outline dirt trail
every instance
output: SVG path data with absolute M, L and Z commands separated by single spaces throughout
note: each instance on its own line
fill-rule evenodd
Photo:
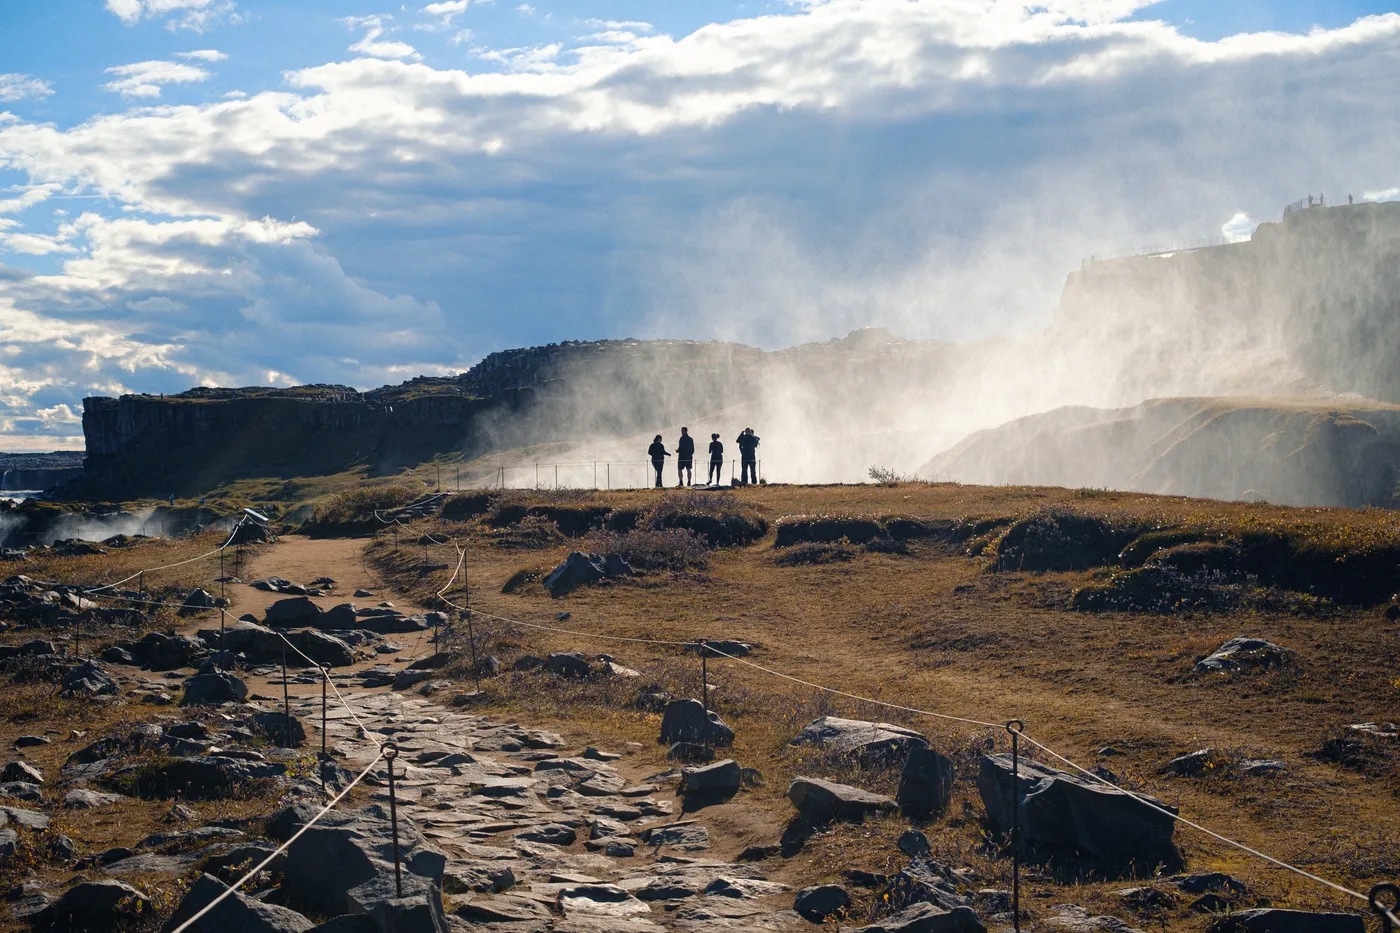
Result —
M 353 599 L 352 594 L 360 588 L 377 595 L 359 599 L 360 604 L 371 605 L 390 597 L 379 595 L 384 582 L 361 560 L 365 541 L 357 539 L 315 539 L 297 536 L 288 536 L 258 550 L 243 565 L 241 578 L 246 581 L 276 576 L 302 584 L 327 575 L 336 581 L 333 595 L 313 598 L 324 609 Z M 228 593 L 235 615 L 249 612 L 261 616 L 271 604 L 286 596 L 236 584 Z

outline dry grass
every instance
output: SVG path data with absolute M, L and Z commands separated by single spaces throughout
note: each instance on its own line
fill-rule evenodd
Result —
M 1122 753 L 1101 762 L 1134 785 L 1162 797 L 1218 830 L 1363 890 L 1393 864 L 1378 841 L 1398 828 L 1393 765 L 1385 777 L 1306 756 L 1348 722 L 1391 719 L 1400 684 L 1388 662 L 1388 648 L 1400 627 L 1377 610 L 1333 605 L 1320 612 L 1267 602 L 1232 612 L 1072 612 L 1070 594 L 1095 580 L 1100 569 L 995 572 L 996 544 L 1014 523 L 1053 510 L 1140 528 L 1175 529 L 1237 537 L 1264 530 L 1298 545 L 1382 551 L 1400 542 L 1400 523 L 1392 513 L 1221 503 L 1096 491 L 902 484 L 882 487 L 767 487 L 736 490 L 740 504 L 774 525 L 785 515 L 903 516 L 931 527 L 956 527 L 955 540 L 909 538 L 907 555 L 860 552 L 837 564 L 777 566 L 767 544 L 714 552 L 704 577 L 674 575 L 648 587 L 596 587 L 553 601 L 535 587 L 502 596 L 500 586 L 521 569 L 553 566 L 568 546 L 511 555 L 482 544 L 470 522 L 446 527 L 467 545 L 472 606 L 509 617 L 612 635 L 676 639 L 732 637 L 762 646 L 752 660 L 790 674 L 903 705 L 1000 722 L 1017 715 L 1034 735 L 1089 766 L 1106 745 Z M 765 772 L 766 784 L 740 796 L 745 806 L 769 812 L 779 830 L 791 811 L 781 796 L 790 777 L 812 767 L 888 791 L 890 775 L 849 775 L 832 761 L 811 761 L 785 743 L 820 711 L 914 724 L 946 749 L 1003 742 L 998 733 L 836 700 L 722 659 L 712 662 L 713 706 L 738 730 L 734 757 Z M 636 683 L 564 682 L 539 674 L 512 674 L 493 685 L 500 712 L 616 739 L 653 743 L 659 718 L 630 706 Z M 556 650 L 608 651 L 645 674 L 642 683 L 696 696 L 699 661 L 665 650 L 522 631 L 504 632 L 503 657 Z M 1254 886 L 1248 903 L 1354 907 L 1185 828 L 1177 836 L 1190 869 L 1230 871 Z M 805 883 L 836 874 L 833 866 L 878 868 L 892 857 L 890 842 L 900 825 L 874 825 L 823 831 L 780 871 Z M 1266 637 L 1299 650 L 1303 659 L 1295 670 L 1232 678 L 1195 676 L 1193 662 L 1239 633 Z M 1273 777 L 1201 779 L 1164 777 L 1157 771 L 1170 758 L 1206 745 L 1284 759 L 1289 770 Z M 955 802 L 952 813 L 932 828 L 931 837 L 998 884 L 1002 862 L 978 863 L 986 829 Z M 1125 883 L 1105 880 L 1088 869 L 1034 883 L 1063 901 L 1125 916 L 1115 891 Z M 636 491 L 592 494 L 586 503 L 643 511 L 659 494 Z M 1197 918 L 1180 911 L 1159 919 L 1169 928 L 1197 929 Z M 427 574 L 411 592 L 422 596 L 446 576 Z M 957 793 L 979 811 L 975 790 L 963 776 Z M 573 613 L 568 623 L 553 623 L 560 608 Z

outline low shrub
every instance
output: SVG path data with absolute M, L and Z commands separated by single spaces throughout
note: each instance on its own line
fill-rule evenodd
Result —
M 1180 545 L 1202 541 L 1204 537 L 1201 531 L 1177 528 L 1150 531 L 1141 535 L 1128 544 L 1118 555 L 1118 561 L 1122 566 L 1131 568 L 1141 566 L 1158 551 Z
M 848 538 L 833 542 L 808 542 L 794 545 L 787 548 L 775 558 L 775 563 L 781 566 L 812 565 L 851 561 L 856 555 L 856 549 Z
M 778 521 L 774 547 L 784 548 L 806 543 L 832 543 L 844 541 L 848 544 L 864 544 L 881 535 L 882 531 L 880 523 L 874 519 L 849 516 L 786 516 Z
M 1045 510 L 1014 523 L 998 541 L 996 549 L 996 569 L 1013 571 L 1066 571 L 1104 566 L 1114 561 L 1122 548 L 1140 534 L 1141 528 L 1124 522 L 1115 525 L 1111 520 L 1055 510 Z
M 465 521 L 480 517 L 490 511 L 494 503 L 495 497 L 489 493 L 472 493 L 455 495 L 447 499 L 442 508 L 442 517 L 451 521 Z
M 559 546 L 567 541 L 556 523 L 542 516 L 525 515 L 518 521 L 509 525 L 495 534 L 493 544 L 498 547 L 514 550 L 526 550 L 547 548 Z
M 710 547 L 748 546 L 768 533 L 767 521 L 750 510 L 744 509 L 739 499 L 731 493 L 685 490 L 666 495 L 643 516 L 643 520 L 654 529 L 682 529 L 701 535 Z
M 548 571 L 539 569 L 530 568 L 518 571 L 511 576 L 502 587 L 501 592 L 505 594 L 513 594 L 523 592 L 532 584 L 537 584 L 547 575 Z
M 316 508 L 312 522 L 323 524 L 373 519 L 375 511 L 401 507 L 413 501 L 421 493 L 413 488 L 401 485 L 362 486 L 335 494 Z
M 643 527 L 626 532 L 596 531 L 584 540 L 588 550 L 605 556 L 612 554 L 620 557 L 637 570 L 654 572 L 702 569 L 707 565 L 708 550 L 704 539 L 693 531 L 677 528 L 656 529 Z

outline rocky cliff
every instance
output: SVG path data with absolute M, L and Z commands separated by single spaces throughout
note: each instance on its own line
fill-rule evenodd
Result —
M 1394 506 L 1400 454 L 1400 406 L 1378 402 L 1331 406 L 1303 401 L 1216 398 L 1155 400 L 1127 409 L 1066 408 L 1024 418 L 973 435 L 926 463 L 918 472 L 923 478 L 984 484 L 1051 485 L 1075 488 L 1108 488 L 1233 500 L 1264 500 L 1278 504 L 1340 506 Z
M 83 453 L 79 451 L 56 451 L 47 453 L 0 453 L 0 492 L 35 491 L 47 489 L 80 477 L 82 473 Z

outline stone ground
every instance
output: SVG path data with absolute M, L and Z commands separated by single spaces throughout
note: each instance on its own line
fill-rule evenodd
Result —
M 793 895 L 784 885 L 767 880 L 761 863 L 741 864 L 713 857 L 703 812 L 678 820 L 675 772 L 653 775 L 641 784 L 629 779 L 624 755 L 606 750 L 570 748 L 561 736 L 448 709 L 417 697 L 394 694 L 346 695 L 368 732 L 368 740 L 344 707 L 329 711 L 328 737 L 342 763 L 357 773 L 375 757 L 375 744 L 392 741 L 400 750 L 395 765 L 398 810 L 448 855 L 444 904 L 457 929 L 524 933 L 547 930 L 688 931 L 730 929 L 782 931 L 812 927 L 790 909 Z M 387 768 L 382 761 L 369 775 L 373 802 L 388 802 Z M 314 723 L 320 719 L 320 699 L 294 702 L 295 713 Z

